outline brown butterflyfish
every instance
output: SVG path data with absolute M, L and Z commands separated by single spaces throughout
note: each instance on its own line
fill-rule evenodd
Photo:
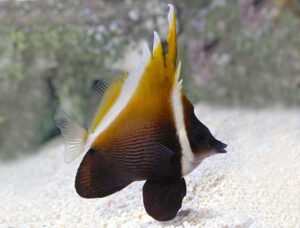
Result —
M 143 187 L 143 201 L 146 212 L 156 220 L 163 221 L 173 219 L 181 207 L 183 199 L 186 194 L 186 185 L 184 177 L 192 171 L 207 157 L 216 153 L 225 153 L 226 144 L 216 139 L 205 125 L 199 121 L 194 112 L 194 107 L 182 90 L 182 81 L 180 77 L 181 62 L 177 60 L 176 21 L 175 12 L 173 6 L 169 4 L 170 10 L 168 16 L 168 34 L 166 40 L 166 48 L 164 48 L 157 32 L 154 32 L 153 51 L 145 44 L 143 48 L 143 55 L 136 67 L 133 71 L 107 83 L 99 83 L 96 89 L 100 95 L 98 106 L 89 127 L 85 128 L 74 122 L 63 112 L 59 111 L 56 116 L 56 121 L 65 141 L 65 162 L 71 162 L 81 154 L 85 154 L 78 169 L 75 181 L 75 189 L 80 196 L 86 198 L 100 198 L 116 193 L 135 181 L 146 181 Z

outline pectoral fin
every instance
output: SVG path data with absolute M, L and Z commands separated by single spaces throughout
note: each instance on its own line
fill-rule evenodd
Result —
M 88 198 L 99 198 L 104 197 L 119 191 L 131 183 L 129 179 L 124 176 L 125 174 L 121 167 L 118 166 L 115 161 L 100 153 L 91 149 L 87 153 L 84 158 L 78 170 L 76 177 L 75 183 L 75 187 L 77 192 L 81 197 Z
M 143 188 L 143 197 L 144 205 L 145 209 L 150 216 L 159 221 L 165 221 L 173 219 L 176 215 L 182 205 L 182 201 L 186 193 L 186 186 L 184 178 L 177 180 L 162 180 L 158 181 L 154 180 L 147 180 Z
M 73 122 L 69 116 L 61 109 L 59 108 L 56 113 L 55 118 L 55 119 L 57 126 L 61 131 L 62 136 L 64 137 L 65 145 L 65 162 L 68 163 L 72 162 L 74 160 L 84 151 L 84 147 L 88 133 L 85 129 L 75 122 Z

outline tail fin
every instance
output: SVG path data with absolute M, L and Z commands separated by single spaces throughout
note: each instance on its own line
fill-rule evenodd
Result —
M 83 152 L 85 143 L 86 142 L 87 132 L 84 128 L 79 125 L 71 120 L 69 116 L 62 110 L 58 109 L 55 116 L 55 119 L 57 127 L 61 130 L 61 133 L 64 138 L 65 144 L 65 162 L 68 163 L 72 162 L 74 160 Z

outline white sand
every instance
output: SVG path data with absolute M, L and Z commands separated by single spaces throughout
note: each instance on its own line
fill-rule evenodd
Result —
M 92 200 L 82 199 L 76 194 L 73 182 L 80 159 L 69 165 L 63 163 L 63 147 L 60 140 L 56 140 L 42 149 L 40 153 L 32 157 L 10 164 L 0 165 L 0 226 L 21 227 L 25 224 L 37 227 L 63 226 L 72 227 L 76 225 L 81 227 L 102 226 L 146 227 L 175 226 L 188 227 L 192 226 L 207 227 L 300 227 L 300 110 L 284 111 L 280 110 L 252 111 L 227 110 L 200 105 L 198 109 L 198 115 L 210 128 L 217 137 L 229 145 L 227 154 L 219 154 L 207 159 L 191 174 L 186 179 L 188 188 L 187 195 L 184 200 L 182 209 L 173 221 L 161 223 L 155 221 L 145 213 L 142 202 L 142 182 L 135 183 L 120 192 L 106 198 Z

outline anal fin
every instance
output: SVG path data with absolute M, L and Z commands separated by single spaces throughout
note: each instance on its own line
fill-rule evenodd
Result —
M 186 184 L 184 178 L 174 180 L 147 180 L 143 187 L 143 196 L 144 206 L 146 211 L 150 216 L 159 221 L 165 221 L 173 219 L 176 215 L 182 205 L 182 201 L 186 193 Z
M 83 159 L 77 172 L 75 183 L 75 188 L 77 192 L 81 197 L 88 198 L 99 198 L 107 196 L 119 191 L 131 183 L 125 176 L 126 172 L 122 171 L 121 167 L 118 166 L 117 163 L 106 156 L 92 149 L 90 149 L 87 153 Z

